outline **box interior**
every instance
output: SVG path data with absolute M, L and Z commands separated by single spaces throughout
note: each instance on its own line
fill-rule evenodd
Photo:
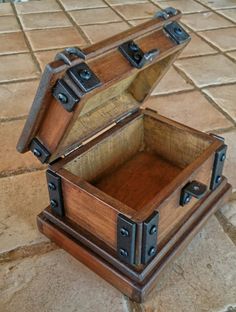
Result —
M 162 121 L 144 113 L 140 115 L 83 153 L 64 165 L 64 168 L 73 174 L 82 178 L 102 191 L 137 211 L 141 209 L 151 200 L 179 174 L 183 170 L 205 151 L 210 146 L 211 140 L 199 136 L 195 133 L 189 132 L 175 127 L 171 124 Z

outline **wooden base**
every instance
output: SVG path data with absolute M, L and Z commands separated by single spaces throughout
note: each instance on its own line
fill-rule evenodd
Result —
M 225 178 L 220 186 L 213 192 L 209 194 L 205 200 L 200 203 L 195 211 L 184 224 L 162 248 L 154 259 L 147 265 L 141 269 L 128 267 L 121 263 L 117 259 L 114 252 L 109 254 L 107 250 L 102 250 L 100 245 L 90 241 L 82 231 L 78 231 L 71 227 L 67 222 L 52 215 L 49 208 L 46 209 L 39 215 L 37 220 L 39 229 L 45 235 L 80 261 L 104 279 L 133 300 L 137 302 L 143 302 L 148 294 L 155 286 L 160 274 L 169 262 L 178 254 L 182 251 L 204 224 L 211 215 L 221 206 L 226 202 L 231 192 L 231 187 L 227 182 Z

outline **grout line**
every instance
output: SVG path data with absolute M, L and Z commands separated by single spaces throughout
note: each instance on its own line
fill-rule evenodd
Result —
M 47 169 L 46 165 L 45 167 L 31 168 L 18 169 L 10 171 L 4 171 L 0 172 L 0 179 L 5 178 L 11 177 L 14 176 L 18 176 L 24 174 L 38 172 L 42 172 L 46 170 Z
M 16 6 L 15 8 L 15 3 L 11 2 L 11 6 L 13 10 L 13 11 L 15 14 L 15 16 L 20 27 L 22 32 L 27 46 L 29 50 L 35 64 L 40 74 L 42 72 L 40 66 L 40 65 L 36 57 L 33 52 L 30 42 L 28 39 L 28 38 L 25 32 L 22 24 L 17 13 Z
M 34 77 L 36 78 L 24 78 L 16 80 L 4 81 L 0 81 L 0 86 L 3 85 L 15 83 L 19 83 L 23 82 L 22 83 L 24 82 L 37 81 L 39 80 L 39 76 L 38 78 Z
M 117 15 L 121 18 L 123 22 L 124 22 L 130 26 L 133 26 L 127 21 L 129 20 L 126 20 L 124 16 L 112 6 L 110 5 L 111 4 L 106 1 L 108 0 L 103 0 L 104 4 L 105 2 L 109 8 Z
M 1 118 L 0 116 L 0 123 L 3 123 L 1 124 L 8 122 L 17 121 L 24 120 L 26 119 L 28 115 L 23 115 L 21 116 L 14 117 L 8 118 Z
M 230 115 L 221 109 L 218 105 L 218 104 L 213 101 L 213 99 L 212 98 L 210 102 L 208 97 L 202 90 L 203 88 L 207 88 L 207 86 L 205 86 L 201 88 L 197 86 L 191 78 L 190 79 L 183 70 L 179 68 L 174 64 L 173 65 L 173 66 L 178 73 L 188 82 L 194 85 L 195 89 L 196 90 L 200 92 L 209 103 L 223 115 L 226 119 L 232 123 L 233 120 L 233 125 L 235 125 L 235 122 Z M 220 86 L 223 84 L 218 85 Z M 217 85 L 213 85 L 216 86 L 218 86 Z M 211 86 L 213 86 L 212 84 Z M 213 104 L 214 102 L 214 106 Z
M 75 28 L 85 41 L 86 44 L 90 44 L 91 43 L 88 36 L 86 34 L 79 25 L 76 24 L 78 23 L 76 23 L 68 12 L 69 11 L 66 11 L 63 5 L 60 0 L 56 0 L 57 3 L 61 8 L 64 13 Z

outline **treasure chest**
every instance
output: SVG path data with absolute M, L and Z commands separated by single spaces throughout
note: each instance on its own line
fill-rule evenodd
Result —
M 83 50 L 75 47 L 68 48 L 57 54 L 54 61 L 47 65 L 43 74 L 30 112 L 17 146 L 18 151 L 22 153 L 30 151 L 43 163 L 48 163 L 48 169 L 46 173 L 50 204 L 37 218 L 38 228 L 44 234 L 130 298 L 141 303 L 154 286 L 164 268 L 189 242 L 205 222 L 228 198 L 231 188 L 222 173 L 227 147 L 221 137 L 203 133 L 160 115 L 157 111 L 145 108 L 146 101 L 160 80 L 190 40 L 190 37 L 178 22 L 181 13 L 171 7 L 157 13 L 153 19 L 110 38 L 90 46 Z

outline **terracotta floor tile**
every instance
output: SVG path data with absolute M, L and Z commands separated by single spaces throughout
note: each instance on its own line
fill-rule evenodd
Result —
M 112 36 L 120 32 L 124 31 L 129 28 L 129 25 L 124 22 L 120 22 L 116 23 L 113 23 L 101 25 L 93 25 L 83 26 L 81 27 L 88 37 L 92 43 L 97 42 L 104 39 Z
M 21 154 L 16 150 L 16 146 L 23 127 L 25 123 L 25 120 L 18 120 L 14 121 L 5 122 L 0 124 L 0 138 L 1 144 L 4 148 L 3 147 L 4 153 L 0 153 L 0 170 L 1 174 L 8 173 L 19 170 L 25 169 L 29 169 L 38 168 L 42 167 L 41 163 L 30 153 L 25 154 Z
M 201 32 L 198 34 L 214 45 L 222 51 L 226 51 L 236 49 L 236 27 L 234 28 L 227 28 L 214 30 L 204 31 L 206 32 Z
M 199 87 L 203 87 L 209 85 L 218 85 L 222 83 L 236 82 L 236 64 L 223 55 L 212 55 L 210 56 L 205 56 L 188 59 L 177 60 L 175 64 L 177 67 L 184 71 L 187 76 Z
M 31 31 L 27 31 L 26 34 L 31 44 L 33 50 L 37 50 L 52 49 L 67 47 L 72 46 L 82 46 L 86 43 L 82 37 L 75 28 L 69 27 L 67 28 L 55 29 L 35 30 Z
M 216 50 L 209 45 L 203 40 L 200 37 L 193 33 L 190 33 L 191 37 L 191 41 L 190 42 L 184 49 L 181 53 L 179 57 L 179 58 L 188 57 L 205 55 L 209 54 L 213 54 L 217 53 L 217 50 Z
M 236 293 L 235 280 L 236 252 L 234 243 L 229 239 L 218 220 L 213 215 L 184 251 L 171 263 L 168 266 L 160 277 L 159 282 L 142 307 L 143 312 L 211 312 L 227 312 L 233 312 L 234 307 L 230 308 L 231 302 L 235 302 L 235 291 Z
M 47 12 L 51 12 L 60 11 L 62 10 L 55 0 L 45 0 L 41 1 L 32 1 L 19 3 L 15 3 L 16 10 L 18 14 L 38 13 Z
M 14 13 L 12 7 L 10 3 L 1 3 L 0 6 L 0 16 L 7 15 L 14 15 Z
M 1 235 L 1 242 L 0 259 L 3 260 L 5 255 L 12 259 L 14 256 L 14 250 L 18 249 L 19 254 L 24 257 L 27 253 L 27 248 L 29 253 L 33 251 L 29 250 L 33 245 L 49 241 L 42 235 L 41 235 L 37 229 L 36 222 L 36 216 L 45 208 L 48 203 L 48 192 L 45 180 L 45 172 L 40 170 L 40 171 L 16 175 L 16 176 L 5 177 L 0 179 L 0 195 L 1 199 L 0 204 L 0 224 L 4 227 L 0 229 Z M 1 290 L 1 308 L 3 307 L 2 296 L 3 292 Z M 21 303 L 21 312 L 26 311 Z
M 130 4 L 139 3 L 144 3 L 149 1 L 147 0 L 107 0 L 108 3 L 113 6 L 114 5 Z
M 236 7 L 236 1 L 234 0 L 198 0 L 202 3 L 210 7 L 211 8 L 215 9 L 224 8 L 232 8 Z
M 41 70 L 43 71 L 46 65 L 47 64 L 53 61 L 57 53 L 63 50 L 64 49 L 56 49 L 58 50 L 54 50 L 38 52 L 34 53 L 40 65 Z
M 236 60 L 236 51 L 232 52 L 226 54 L 228 55 L 235 60 Z
M 83 10 L 73 11 L 69 12 L 71 16 L 76 23 L 80 25 L 93 24 L 107 23 L 110 22 L 121 21 L 122 19 L 110 8 L 96 8 L 94 9 Z
M 228 85 L 213 87 L 207 89 L 203 89 L 203 92 L 207 94 L 210 98 L 211 97 L 214 102 L 219 106 L 229 115 L 236 121 L 236 105 L 235 101 L 236 97 L 236 84 L 231 84 L 233 85 Z
M 158 111 L 158 113 L 194 128 L 203 131 L 208 131 L 223 128 L 231 127 L 232 123 L 225 118 L 224 115 L 214 108 L 199 91 L 189 91 L 191 92 L 172 95 L 165 96 L 153 97 L 147 102 L 147 106 Z
M 25 116 L 28 114 L 29 109 L 32 104 L 38 85 L 39 81 L 30 81 L 26 82 L 12 83 L 4 84 L 0 85 L 0 119 L 13 118 Z
M 186 15 L 183 16 L 181 20 L 182 22 L 193 30 L 198 31 L 212 29 L 221 28 L 226 27 L 234 25 L 233 24 L 224 18 L 212 12 L 206 12 L 204 13 L 198 13 Z
M 60 0 L 60 1 L 64 7 L 67 11 L 71 10 L 84 9 L 90 8 L 105 7 L 108 5 L 104 3 L 103 0 L 78 0 Z
M 219 13 L 224 16 L 233 21 L 234 22 L 236 22 L 236 9 L 226 9 L 224 10 L 218 10 L 217 13 Z
M 137 3 L 133 4 L 130 4 L 118 6 L 113 7 L 125 18 L 125 19 L 130 20 L 134 19 L 147 18 L 147 17 L 152 18 L 154 15 L 158 10 L 158 8 L 154 5 L 150 3 Z
M 155 95 L 160 94 L 164 94 L 171 93 L 184 90 L 188 90 L 193 89 L 193 86 L 186 82 L 177 72 L 173 67 L 171 67 L 158 84 L 156 88 L 154 90 L 152 94 Z
M 230 184 L 231 183 L 233 187 L 233 190 L 236 190 L 236 176 L 235 172 L 236 164 L 236 150 L 235 146 L 236 138 L 236 130 L 232 130 L 232 131 L 221 133 L 217 133 L 221 136 L 225 138 L 225 142 L 228 146 L 226 159 L 223 173 L 227 178 Z
M 0 33 L 6 33 L 11 32 L 20 31 L 20 27 L 15 16 L 0 16 Z
M 12 81 L 16 81 L 20 79 L 25 79 L 34 78 L 38 77 L 39 73 L 39 72 L 30 54 L 14 54 L 16 55 L 12 55 L 0 56 L 0 81 L 3 82 Z
M 19 15 L 22 25 L 25 30 L 38 29 L 47 28 L 51 28 L 64 27 L 71 26 L 71 23 L 67 17 L 63 12 L 51 12 L 53 13 L 49 13 L 29 14 Z
M 28 52 L 29 50 L 26 44 L 23 33 L 19 32 L 14 32 L 16 33 L 12 33 L 0 34 L 0 43 L 1 41 L 0 48 L 0 55 L 13 53 L 20 52 Z
M 196 2 L 193 0 L 187 0 L 189 1 L 184 0 L 180 0 L 176 1 L 177 0 L 160 1 L 156 1 L 154 0 L 158 5 L 160 7 L 163 9 L 167 8 L 168 7 L 173 7 L 179 10 L 183 13 L 190 13 L 199 12 L 208 11 L 208 9 L 200 4 Z
M 42 252 L 38 255 L 2 264 L 0 277 L 2 286 L 2 311 L 7 312 L 17 312 L 20 306 L 22 312 L 27 312 L 31 311 L 38 312 L 73 312 L 127 312 L 126 304 L 126 300 L 122 294 L 89 269 L 66 252 L 58 249 L 50 252 Z M 40 201 L 39 195 L 36 200 Z

